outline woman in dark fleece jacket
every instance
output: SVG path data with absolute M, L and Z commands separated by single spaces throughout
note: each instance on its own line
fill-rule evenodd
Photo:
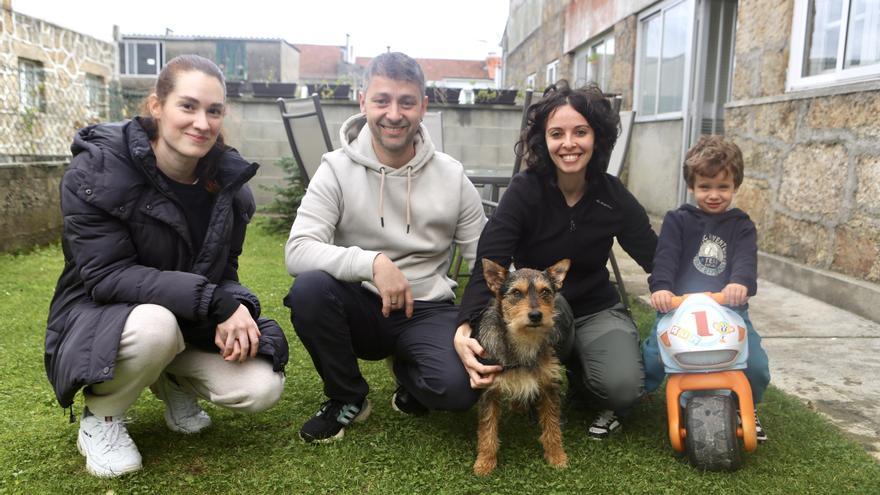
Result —
M 64 220 L 62 241 L 65 263 L 50 309 L 45 346 L 45 369 L 62 407 L 71 407 L 75 394 L 84 387 L 85 406 L 76 443 L 90 473 L 107 478 L 142 468 L 141 456 L 123 424 L 123 415 L 148 385 L 165 404 L 165 421 L 172 431 L 194 434 L 212 424 L 208 415 L 198 406 L 197 397 L 237 411 L 260 411 L 278 401 L 284 384 L 283 368 L 287 360 L 287 343 L 278 323 L 261 317 L 258 299 L 238 281 L 237 269 L 247 224 L 256 206 L 246 182 L 255 174 L 257 165 L 248 163 L 219 139 L 225 108 L 225 87 L 222 73 L 214 63 L 199 56 L 176 57 L 164 67 L 145 106 L 149 115 L 122 123 L 96 125 L 80 130 L 73 141 L 73 159 L 61 183 L 61 203 Z
M 514 177 L 479 239 L 476 265 L 463 297 L 455 341 L 456 348 L 475 388 L 488 387 L 499 367 L 479 362 L 483 350 L 472 334 L 474 328 L 478 333 L 481 313 L 492 297 L 483 276 L 481 259 L 488 258 L 506 267 L 545 269 L 563 258 L 572 260 L 556 305 L 560 314 L 557 323 L 563 335 L 570 336 L 557 346 L 557 353 L 568 370 L 570 399 L 591 400 L 602 409 L 587 431 L 592 438 L 603 439 L 620 426 L 618 419 L 644 392 L 644 376 L 637 329 L 610 282 L 606 266 L 614 238 L 649 273 L 657 240 L 644 209 L 617 178 L 605 173 L 618 134 L 619 118 L 597 86 L 572 91 L 564 80 L 546 90 L 544 97 L 529 109 L 527 127 L 516 149 L 525 156 L 528 169 Z

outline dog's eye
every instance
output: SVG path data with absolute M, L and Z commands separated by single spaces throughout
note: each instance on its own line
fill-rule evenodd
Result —
M 549 297 L 552 295 L 552 291 L 548 288 L 545 288 L 541 289 L 540 293 L 542 297 Z
M 523 294 L 522 293 L 519 289 L 515 289 L 515 288 L 510 290 L 509 294 L 514 297 L 522 297 Z

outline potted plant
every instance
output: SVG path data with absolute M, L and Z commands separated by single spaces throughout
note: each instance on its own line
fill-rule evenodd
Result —
M 517 90 L 484 88 L 477 91 L 474 96 L 474 103 L 479 104 L 496 104 L 511 105 L 515 104 L 517 94 Z
M 426 96 L 428 97 L 429 103 L 452 104 L 458 104 L 461 91 L 461 88 L 453 88 L 433 86 L 426 88 Z
M 251 83 L 251 89 L 255 97 L 270 97 L 274 98 L 281 97 L 295 97 L 296 93 L 296 83 L 270 82 L 259 81 Z
M 307 86 L 309 95 L 317 93 L 321 99 L 328 100 L 346 100 L 350 99 L 351 89 L 351 84 L 337 81 L 333 83 L 324 82 L 320 83 L 308 84 Z
M 226 88 L 226 93 L 227 97 L 240 97 L 244 85 L 244 81 L 232 81 L 228 80 L 225 82 Z

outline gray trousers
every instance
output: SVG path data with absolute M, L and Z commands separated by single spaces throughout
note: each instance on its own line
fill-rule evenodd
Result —
M 567 369 L 570 397 L 576 402 L 588 401 L 598 407 L 624 413 L 645 394 L 645 373 L 640 349 L 638 331 L 634 322 L 622 304 L 592 314 L 574 318 L 570 306 L 561 296 L 557 296 L 557 324 L 562 336 L 560 344 L 556 346 L 558 356 Z

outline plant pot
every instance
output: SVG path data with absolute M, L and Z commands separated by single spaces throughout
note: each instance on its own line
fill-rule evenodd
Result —
M 245 82 L 239 81 L 227 81 L 225 82 L 226 86 L 226 97 L 240 97 Z
M 296 83 L 263 82 L 251 82 L 251 89 L 255 97 L 269 97 L 273 98 L 282 97 L 296 97 Z
M 458 104 L 461 91 L 461 88 L 446 88 L 430 87 L 426 89 L 426 93 L 429 103 L 452 104 Z
M 511 105 L 515 104 L 517 94 L 517 90 L 505 89 L 481 89 L 475 91 L 474 100 L 474 104 L 494 104 Z
M 308 84 L 307 86 L 309 95 L 317 93 L 321 99 L 328 100 L 346 100 L 350 99 L 351 84 L 332 84 L 322 83 L 320 84 Z

